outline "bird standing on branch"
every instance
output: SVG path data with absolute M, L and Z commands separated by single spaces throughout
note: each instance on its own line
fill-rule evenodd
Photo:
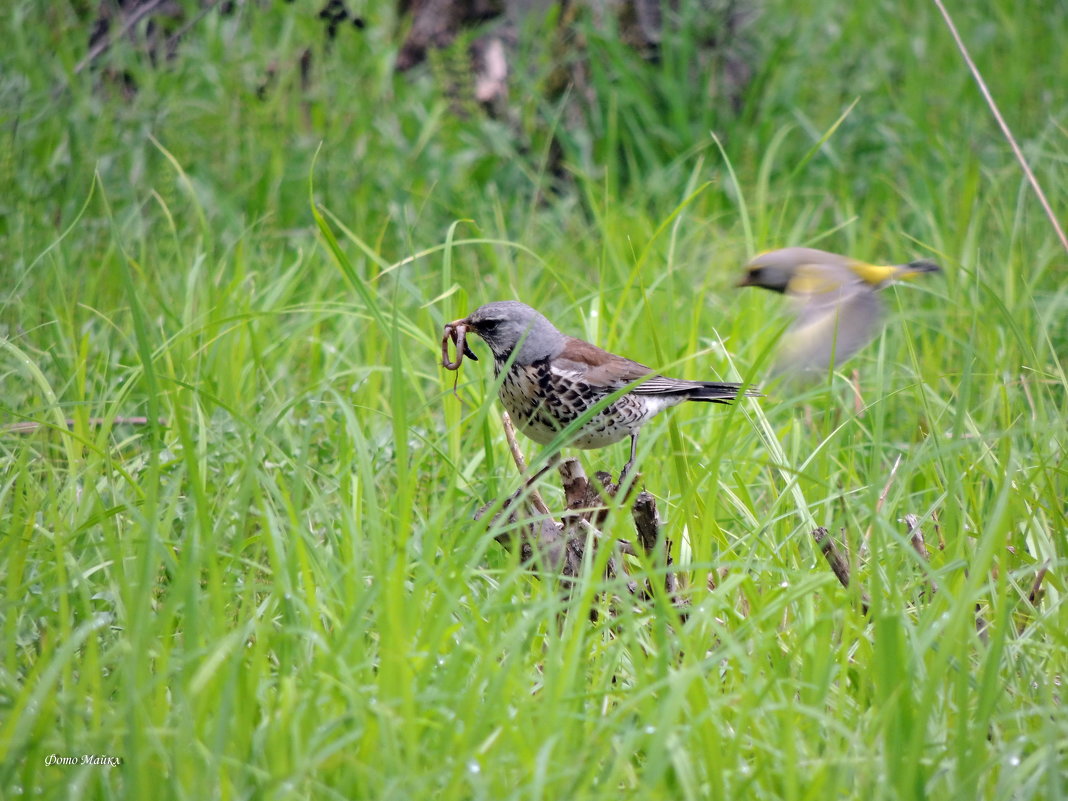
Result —
M 458 349 L 457 363 L 450 363 L 446 354 L 446 366 L 457 370 L 464 354 L 474 357 L 464 338 L 468 331 L 478 334 L 493 352 L 496 375 L 505 374 L 499 390 L 499 398 L 520 431 L 539 444 L 550 444 L 564 428 L 609 396 L 624 390 L 577 429 L 568 443 L 582 449 L 600 448 L 631 437 L 630 457 L 619 477 L 621 483 L 634 464 L 639 429 L 662 410 L 689 400 L 727 404 L 740 395 L 753 397 L 759 393 L 734 383 L 680 380 L 659 375 L 646 366 L 560 332 L 548 319 L 528 305 L 515 301 L 501 301 L 482 305 L 467 317 L 446 325 L 446 337 L 453 335 Z

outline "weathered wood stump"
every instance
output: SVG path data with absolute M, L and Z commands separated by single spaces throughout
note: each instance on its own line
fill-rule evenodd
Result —
M 643 560 L 650 574 L 663 573 L 665 590 L 674 604 L 679 586 L 677 575 L 672 569 L 671 542 L 663 534 L 654 496 L 644 489 L 634 494 L 640 480 L 640 475 L 627 485 L 627 495 L 620 504 L 617 500 L 621 488 L 607 472 L 599 471 L 590 480 L 577 458 L 566 458 L 556 464 L 563 490 L 566 508 L 557 519 L 535 487 L 527 483 L 502 504 L 496 500 L 478 511 L 474 517 L 479 520 L 492 509 L 498 508 L 490 525 L 502 524 L 507 528 L 495 537 L 507 547 L 518 547 L 522 561 L 543 573 L 558 576 L 569 584 L 582 573 L 585 559 L 596 559 L 597 548 L 606 547 L 613 549 L 605 563 L 605 579 L 625 579 L 630 595 L 646 598 L 653 597 L 654 589 L 649 578 L 640 584 L 630 578 L 628 556 Z M 610 537 L 602 531 L 609 513 L 629 502 L 636 535 L 633 540 Z M 518 446 L 510 419 L 503 414 L 505 433 L 520 475 L 527 475 L 527 467 Z

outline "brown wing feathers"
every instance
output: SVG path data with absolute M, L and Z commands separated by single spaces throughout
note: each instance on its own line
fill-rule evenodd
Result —
M 648 376 L 653 372 L 649 367 L 609 352 L 590 343 L 568 336 L 563 350 L 557 358 L 557 363 L 566 368 L 570 362 L 577 371 L 581 371 L 586 382 L 609 390 L 618 388 Z M 737 396 L 739 385 L 731 383 L 690 381 L 657 375 L 647 380 L 631 391 L 638 395 L 684 394 L 693 400 L 726 403 Z

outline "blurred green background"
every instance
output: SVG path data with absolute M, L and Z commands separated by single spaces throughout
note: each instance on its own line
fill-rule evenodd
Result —
M 1065 371 L 1068 260 L 933 5 L 917 0 L 860 4 L 774 0 L 732 8 L 746 20 L 731 34 L 695 3 L 667 18 L 659 59 L 648 62 L 581 11 L 571 23 L 590 65 L 584 94 L 559 84 L 559 67 L 577 51 L 554 49 L 555 17 L 524 25 L 506 115 L 487 116 L 468 95 L 466 48 L 475 32 L 401 76 L 392 67 L 407 24 L 389 4 L 350 2 L 351 19 L 329 40 L 316 2 L 184 5 L 174 57 L 145 52 L 146 23 L 83 70 L 96 4 L 10 2 L 1 19 L 0 71 L 0 443 L 0 783 L 5 797 L 84 798 L 1060 798 L 1068 794 L 1068 723 L 1060 689 L 1066 668 Z M 723 410 L 680 408 L 647 426 L 640 462 L 687 583 L 688 615 L 660 596 L 642 604 L 592 570 L 567 598 L 556 580 L 531 575 L 472 511 L 516 486 L 486 360 L 464 365 L 456 398 L 437 355 L 442 324 L 491 299 L 523 298 L 572 334 L 681 376 L 759 382 L 767 397 Z M 781 297 L 732 287 L 755 251 L 809 244 L 879 262 L 934 258 L 945 273 L 887 293 L 887 332 L 826 380 L 802 388 L 769 381 L 767 369 L 789 315 Z M 964 39 L 1063 222 L 1068 200 L 1068 5 L 994 0 L 951 8 Z M 850 559 L 855 583 L 844 591 L 811 543 L 812 525 L 826 525 Z M 47 765 L 50 754 L 119 756 L 122 766 Z M 932 555 L 918 558 L 901 518 L 918 515 Z M 619 469 L 623 446 L 582 456 L 588 469 Z M 743 87 L 721 73 L 732 58 L 752 71 Z M 698 46 L 711 36 L 722 46 L 705 62 Z M 632 537 L 621 512 L 606 533 Z M 1044 565 L 1041 597 L 1028 598 Z

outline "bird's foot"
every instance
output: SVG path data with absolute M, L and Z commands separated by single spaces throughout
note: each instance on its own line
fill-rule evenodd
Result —
M 626 463 L 620 472 L 617 485 L 621 487 L 623 486 L 634 465 L 633 460 Z M 640 478 L 640 474 L 637 474 L 636 478 Z

